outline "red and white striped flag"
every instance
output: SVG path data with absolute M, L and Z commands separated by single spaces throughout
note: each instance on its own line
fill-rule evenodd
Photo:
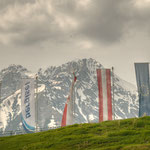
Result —
M 105 121 L 108 120 L 112 120 L 112 106 L 111 89 L 111 70 L 109 69 L 97 69 L 97 78 L 98 84 L 99 100 L 99 122 Z
M 62 127 L 68 125 L 72 125 L 73 123 L 73 95 L 74 85 L 76 81 L 77 78 L 73 72 L 74 76 L 74 81 L 73 79 L 72 83 L 69 95 L 66 102 L 63 114 L 61 125 Z

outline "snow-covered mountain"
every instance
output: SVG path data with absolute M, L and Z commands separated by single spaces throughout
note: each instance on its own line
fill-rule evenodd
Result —
M 98 122 L 98 92 L 96 70 L 98 68 L 103 68 L 103 66 L 98 62 L 90 58 L 91 59 L 85 59 L 69 62 L 60 66 L 56 67 L 55 66 L 45 69 L 47 70 L 39 69 L 38 73 L 38 124 L 40 128 L 48 128 L 53 127 L 60 126 L 64 107 L 69 91 L 70 86 L 73 78 L 72 73 L 73 68 L 76 73 L 77 79 L 75 86 L 74 99 L 75 97 L 74 114 L 74 122 L 77 123 L 94 122 Z M 0 73 L 0 78 L 2 81 L 2 85 L 0 107 L 0 130 L 3 131 L 18 130 L 22 130 L 22 126 L 20 116 L 21 111 L 20 107 L 21 103 L 21 79 L 30 76 L 35 76 L 25 68 L 19 65 L 12 65 L 7 68 L 2 70 Z M 114 103 L 115 119 L 138 117 L 138 104 L 136 88 L 135 86 L 123 80 L 115 74 L 114 79 Z

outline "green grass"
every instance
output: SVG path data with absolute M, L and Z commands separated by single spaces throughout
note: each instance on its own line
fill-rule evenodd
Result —
M 71 126 L 61 128 L 33 134 L 19 135 L 15 136 L 3 137 L 0 138 L 0 150 L 150 150 L 150 117 L 144 117 L 140 118 L 136 118 L 123 120 L 112 121 L 108 121 L 101 123 L 80 124 L 76 124 Z

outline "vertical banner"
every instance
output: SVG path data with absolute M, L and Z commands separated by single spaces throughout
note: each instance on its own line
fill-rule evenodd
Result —
M 68 125 L 72 125 L 73 123 L 73 97 L 74 85 L 76 81 L 77 78 L 74 73 L 74 81 L 73 79 L 72 83 L 69 95 L 66 102 L 63 114 L 62 119 L 61 125 L 62 127 Z
M 30 133 L 31 132 L 35 132 L 35 127 L 36 123 L 35 122 L 35 108 L 34 91 L 34 79 L 23 79 L 22 81 L 21 98 L 21 109 L 22 113 L 21 117 L 22 121 L 22 124 L 26 132 Z
M 73 123 L 73 100 L 74 99 L 70 98 L 70 96 L 68 96 L 65 106 L 63 114 L 62 119 L 61 125 L 62 127 L 68 125 L 72 125 Z
M 146 115 L 150 116 L 150 67 L 149 63 L 135 63 L 135 67 L 136 77 L 138 92 L 139 98 L 139 117 L 144 116 L 142 115 Z
M 99 101 L 99 122 L 105 121 L 108 120 L 112 120 L 112 104 L 111 87 L 111 70 L 109 69 L 97 69 L 97 77 L 98 85 Z

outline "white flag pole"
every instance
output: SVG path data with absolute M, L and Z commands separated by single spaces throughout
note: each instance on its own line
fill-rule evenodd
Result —
M 0 103 L 1 101 L 1 91 L 2 81 L 0 81 Z M 1 125 L 1 121 L 0 119 L 0 123 Z M 0 116 L 1 118 L 1 113 Z
M 0 103 L 1 101 L 1 91 L 2 81 L 0 81 Z
M 114 67 L 112 67 L 112 95 L 113 107 L 113 111 L 114 121 L 116 117 L 115 114 L 115 106 L 114 93 L 114 83 L 115 85 L 114 80 Z
M 75 80 L 76 76 L 74 72 L 73 73 L 73 81 L 74 79 L 73 83 L 74 81 L 73 85 L 72 89 L 73 87 L 72 91 L 73 90 L 72 92 L 73 102 L 73 125 L 75 122 L 75 89 L 74 85 L 76 81 L 75 82 L 76 78 Z
M 35 105 L 35 115 L 36 117 L 35 116 L 36 124 L 36 132 L 38 132 L 38 75 L 36 73 L 36 92 Z
M 73 80 L 71 85 L 70 94 L 69 93 L 70 97 L 70 101 L 72 113 L 71 112 L 72 117 L 71 120 L 71 124 L 73 124 L 74 120 L 74 86 L 75 82 L 74 78 L 75 80 L 75 75 L 73 71 Z
M 71 101 L 72 113 L 72 124 L 76 123 L 75 122 L 75 89 L 74 85 L 75 87 L 76 78 L 76 74 L 75 74 L 77 71 L 76 65 L 75 67 L 72 63 L 69 68 L 69 73 L 70 71 L 72 75 L 73 73 L 73 80 L 71 84 L 70 93 L 69 93 Z

